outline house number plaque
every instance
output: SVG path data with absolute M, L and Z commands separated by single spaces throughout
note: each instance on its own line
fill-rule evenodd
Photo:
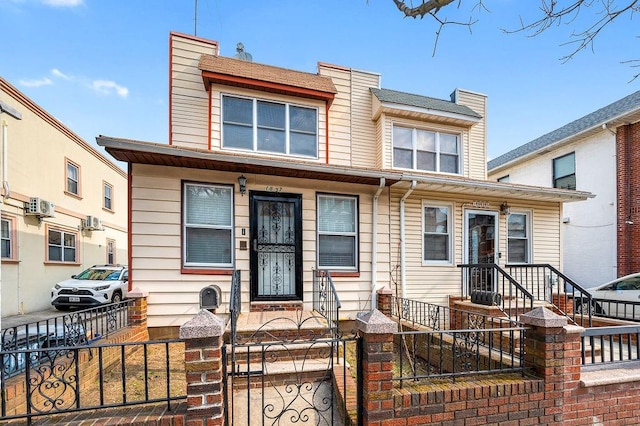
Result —
M 268 192 L 281 193 L 283 189 L 282 187 L 274 186 L 266 186 L 264 190 Z
M 472 205 L 474 208 L 483 208 L 487 209 L 490 208 L 490 202 L 486 201 L 474 201 L 473 200 Z

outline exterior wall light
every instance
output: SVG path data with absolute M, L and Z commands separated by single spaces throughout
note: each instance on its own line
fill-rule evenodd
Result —
M 246 191 L 246 187 L 247 179 L 244 175 L 240 175 L 238 178 L 239 188 L 239 192 L 243 197 Z
M 505 202 L 503 202 L 500 206 L 500 214 L 504 215 L 508 215 L 510 212 L 510 206 Z

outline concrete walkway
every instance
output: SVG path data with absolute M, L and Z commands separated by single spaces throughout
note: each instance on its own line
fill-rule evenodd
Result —
M 0 328 L 5 329 L 10 328 L 28 323 L 34 323 L 40 321 L 46 320 L 57 316 L 61 316 L 66 313 L 59 311 L 52 307 L 50 309 L 25 314 L 19 315 L 7 316 L 3 316 L 0 320 Z

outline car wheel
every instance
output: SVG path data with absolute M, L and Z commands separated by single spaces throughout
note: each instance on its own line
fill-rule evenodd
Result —
M 114 303 L 118 303 L 122 301 L 122 296 L 120 292 L 114 292 L 111 302 Z

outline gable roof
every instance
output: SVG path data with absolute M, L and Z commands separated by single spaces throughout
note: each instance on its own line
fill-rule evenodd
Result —
M 478 119 L 483 117 L 465 105 L 460 105 L 450 101 L 413 94 L 388 89 L 370 88 L 373 94 L 381 103 L 391 103 L 400 105 L 404 105 L 431 110 L 463 115 Z
M 618 125 L 623 123 L 616 121 L 635 113 L 635 120 L 640 119 L 640 91 L 636 92 L 567 124 L 555 130 L 537 138 L 506 153 L 488 162 L 488 170 L 494 169 L 560 142 L 581 135 L 587 136 L 590 131 L 599 131 L 603 125 Z

